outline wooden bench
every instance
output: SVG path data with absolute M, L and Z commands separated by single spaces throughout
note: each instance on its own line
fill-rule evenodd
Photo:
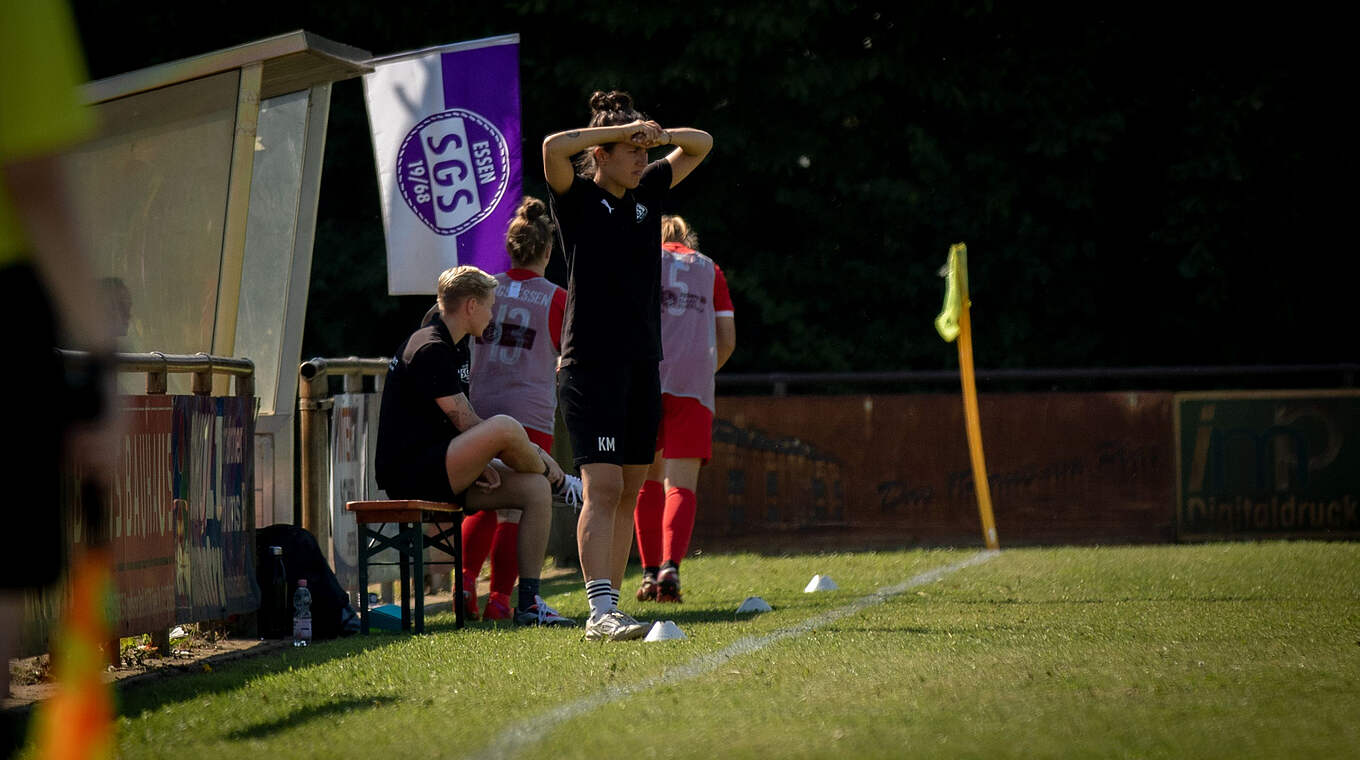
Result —
M 368 597 L 368 568 L 370 564 L 398 564 L 400 568 L 402 630 L 411 630 L 414 617 L 414 633 L 424 633 L 424 549 L 428 547 L 438 548 L 452 556 L 454 565 L 453 604 L 457 628 L 462 629 L 464 622 L 461 529 L 463 510 L 456 504 L 417 500 L 348 501 L 345 508 L 355 515 L 358 528 L 358 569 L 361 594 L 361 633 L 369 633 L 370 615 Z M 397 563 L 373 563 L 371 558 L 388 548 L 398 551 L 399 559 Z M 381 528 L 391 522 L 399 527 L 396 536 L 384 535 Z M 437 531 L 432 535 L 425 535 L 425 524 L 433 524 Z M 414 595 L 414 611 L 407 610 Z

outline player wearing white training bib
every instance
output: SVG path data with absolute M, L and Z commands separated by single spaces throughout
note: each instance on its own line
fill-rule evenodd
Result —
M 664 355 L 659 367 L 663 395 L 696 399 L 711 412 L 715 411 L 714 392 L 714 374 L 717 368 L 716 318 L 733 318 L 734 312 L 721 269 L 707 256 L 676 242 L 663 243 L 662 258 L 661 332 Z
M 714 404 L 714 374 L 736 347 L 734 310 L 722 270 L 708 257 L 694 249 L 698 238 L 680 216 L 662 217 L 661 286 L 661 331 L 664 357 L 660 365 L 662 396 L 662 419 L 657 436 L 656 453 L 635 504 L 634 519 L 644 579 L 637 593 L 638 601 L 680 602 L 680 596 L 679 564 L 688 549 L 697 509 L 696 487 L 700 467 L 711 457 Z
M 521 423 L 531 442 L 548 452 L 552 451 L 556 404 L 556 375 L 567 292 L 543 277 L 552 248 L 553 228 L 546 205 L 537 198 L 525 196 L 507 230 L 506 248 L 514 268 L 498 275 L 492 319 L 485 332 L 472 342 L 470 396 L 473 407 L 488 415 L 504 414 Z M 510 594 L 516 581 L 519 514 L 512 510 L 469 514 L 462 523 L 465 613 L 472 619 L 478 618 L 477 581 L 484 563 L 490 558 L 490 592 L 483 615 L 487 620 L 511 618 Z M 579 481 L 568 474 L 561 500 L 579 507 Z
M 555 374 L 558 358 L 562 315 L 565 303 L 565 290 L 529 269 L 516 268 L 497 275 L 496 306 L 491 329 L 474 343 L 472 354 L 473 399 L 476 407 L 488 414 L 504 413 L 513 417 L 526 427 L 549 436 L 553 435 L 556 404 Z

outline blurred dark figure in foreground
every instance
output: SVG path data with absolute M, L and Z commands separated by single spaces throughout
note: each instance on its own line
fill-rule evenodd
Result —
M 58 154 L 93 134 L 94 111 L 82 104 L 78 87 L 85 79 L 84 61 L 65 0 L 27 0 L 0 4 L 0 319 L 12 364 L 0 373 L 0 395 L 10 412 L 12 443 L 0 465 L 7 530 L 16 540 L 0 556 L 0 656 L 4 663 L 4 694 L 9 695 L 9 658 L 16 654 L 23 621 L 23 594 L 54 584 L 68 567 L 59 501 L 60 471 L 63 452 L 74 466 L 96 525 L 102 522 L 100 488 L 111 480 L 119 433 L 112 401 L 111 332 L 79 235 Z M 111 577 L 105 565 L 83 588 L 77 572 L 71 573 L 72 602 L 90 604 L 86 617 L 101 619 Z M 78 614 L 69 617 L 52 643 L 58 674 L 62 678 L 61 638 L 71 633 L 106 635 L 107 621 L 82 630 Z M 89 359 L 65 364 L 54 351 L 58 347 L 85 352 Z M 111 703 L 98 687 L 92 693 L 100 716 Z M 86 546 L 99 542 L 86 517 Z M 78 742 L 80 731 L 69 725 L 65 732 Z M 111 723 L 101 740 L 111 738 Z

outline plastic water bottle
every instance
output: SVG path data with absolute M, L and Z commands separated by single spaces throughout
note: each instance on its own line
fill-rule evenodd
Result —
M 294 611 L 293 630 L 294 646 L 308 646 L 312 638 L 312 617 L 310 608 L 311 600 L 311 595 L 305 579 L 299 579 L 298 586 L 293 597 Z
M 270 568 L 268 605 L 263 611 L 262 619 L 265 638 L 281 638 L 287 635 L 287 624 L 290 608 L 286 569 L 283 557 L 283 548 L 279 546 L 270 546 L 271 559 Z

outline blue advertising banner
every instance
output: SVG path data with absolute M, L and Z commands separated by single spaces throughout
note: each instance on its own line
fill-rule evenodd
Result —
M 364 77 L 365 98 L 370 122 L 387 248 L 389 295 L 434 294 L 438 273 L 457 265 L 474 265 L 490 273 L 502 272 L 510 265 L 503 238 L 522 193 L 520 104 L 518 76 L 518 35 L 507 35 L 371 59 L 374 71 Z
M 116 585 L 115 630 L 120 637 L 163 631 L 176 624 L 226 619 L 230 615 L 256 611 L 260 598 L 254 571 L 252 526 L 254 493 L 254 398 L 149 395 L 120 397 L 127 428 L 120 446 L 120 462 L 107 495 L 108 543 Z M 20 652 L 25 656 L 44 652 L 70 593 L 67 577 L 56 585 L 26 594 Z M 81 471 L 68 461 L 63 477 L 61 499 L 70 556 L 92 540 L 83 518 Z
M 174 396 L 172 423 L 172 516 L 175 538 L 175 620 L 182 621 L 223 619 L 232 614 L 254 611 L 258 606 L 258 589 L 254 575 L 252 537 L 245 517 L 253 512 L 253 455 L 254 399 Z

